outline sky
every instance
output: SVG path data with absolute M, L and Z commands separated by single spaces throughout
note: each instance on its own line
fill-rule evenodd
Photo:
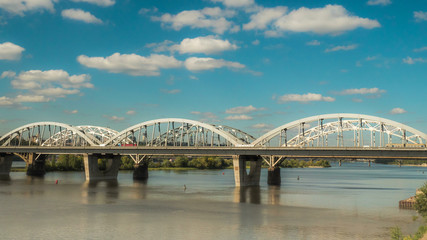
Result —
M 305 0 L 190 0 L 0 0 L 0 135 L 30 122 L 53 121 L 76 125 L 106 126 L 119 131 L 138 123 L 160 118 L 183 118 L 235 127 L 258 137 L 267 131 L 294 120 L 316 115 L 334 113 L 353 113 L 377 116 L 406 124 L 427 133 L 426 85 L 427 71 L 427 3 L 417 0 L 361 0 L 357 1 Z

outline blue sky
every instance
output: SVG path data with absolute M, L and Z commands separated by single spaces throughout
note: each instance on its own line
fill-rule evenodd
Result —
M 106 0 L 1 0 L 0 8 L 0 134 L 30 122 L 54 121 L 77 125 L 107 126 L 120 131 L 139 122 L 168 117 L 185 118 L 235 127 L 259 136 L 268 130 L 299 118 L 328 113 L 357 113 L 383 117 L 409 125 L 427 133 L 426 89 L 427 65 L 427 6 L 424 1 L 371 0 L 361 1 L 277 1 L 235 0 L 166 1 Z

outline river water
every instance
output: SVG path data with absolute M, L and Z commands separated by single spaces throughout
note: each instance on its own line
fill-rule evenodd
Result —
M 400 210 L 397 202 L 415 194 L 415 190 L 427 180 L 427 168 L 415 167 L 403 167 L 374 164 L 371 168 L 365 163 L 345 163 L 340 167 L 334 162 L 332 168 L 322 169 L 281 169 L 282 187 L 269 187 L 266 182 L 267 174 L 266 169 L 262 170 L 260 187 L 235 188 L 233 170 L 201 170 L 171 171 L 157 170 L 149 172 L 150 176 L 147 182 L 139 182 L 132 180 L 132 171 L 120 171 L 118 181 L 86 183 L 82 172 L 50 172 L 43 178 L 26 177 L 25 173 L 11 172 L 9 180 L 0 180 L 0 239 L 317 239 L 390 239 L 390 227 L 399 226 L 405 234 L 414 233 L 421 224 L 421 219 L 414 221 L 412 217 L 418 215 L 412 210 Z

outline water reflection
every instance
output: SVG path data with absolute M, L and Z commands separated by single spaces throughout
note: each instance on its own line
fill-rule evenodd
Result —
M 36 185 L 43 184 L 45 179 L 44 178 L 43 176 L 28 176 L 27 174 L 26 179 L 26 183 L 32 185 Z
M 133 195 L 135 199 L 146 199 L 147 197 L 147 186 L 148 180 L 134 180 L 133 183 Z
M 256 204 L 260 204 L 261 202 L 261 198 L 260 187 L 258 186 L 248 186 L 244 187 L 236 187 L 234 193 L 234 202 L 238 202 L 245 203 L 248 201 L 249 203 Z
M 108 204 L 115 203 L 119 196 L 119 185 L 117 180 L 109 180 L 107 181 L 87 181 L 82 184 L 82 190 L 81 194 L 82 198 L 82 204 Z
M 269 186 L 268 189 L 268 204 L 275 205 L 280 205 L 280 201 L 281 191 L 280 186 Z
M 0 175 L 0 182 L 1 180 L 0 184 L 7 183 L 5 182 L 10 182 L 11 180 L 11 179 L 10 175 Z

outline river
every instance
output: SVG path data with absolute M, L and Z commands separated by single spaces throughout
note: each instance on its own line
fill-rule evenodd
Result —
M 337 163 L 326 169 L 281 169 L 282 186 L 278 187 L 267 186 L 267 170 L 262 168 L 261 187 L 235 188 L 233 170 L 192 170 L 176 171 L 154 170 L 149 172 L 150 176 L 147 182 L 133 181 L 131 171 L 120 171 L 118 181 L 86 183 L 82 172 L 49 172 L 42 178 L 27 177 L 23 172 L 11 172 L 9 180 L 0 180 L 0 239 L 317 239 L 390 239 L 390 227 L 399 226 L 405 234 L 415 233 L 421 223 L 420 219 L 414 221 L 412 217 L 418 215 L 412 210 L 399 210 L 398 201 L 414 195 L 417 188 L 423 185 L 427 178 L 427 168 L 417 167 L 394 166 L 374 164 L 370 167 L 365 163 L 346 163 L 339 167 Z

